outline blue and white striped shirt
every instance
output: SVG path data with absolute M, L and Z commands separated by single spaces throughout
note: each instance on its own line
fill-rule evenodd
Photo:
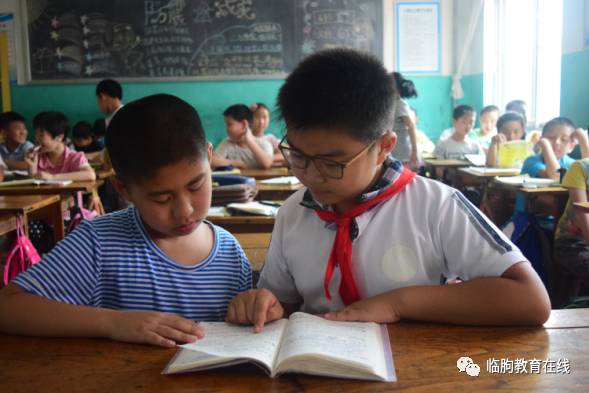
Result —
M 149 237 L 135 208 L 131 208 L 99 217 L 92 221 L 84 221 L 80 226 L 57 245 L 42 261 L 15 278 L 13 282 L 28 292 L 64 303 L 125 310 L 148 310 L 175 313 L 193 320 L 203 321 L 224 319 L 229 302 L 237 293 L 251 288 L 251 267 L 242 249 L 234 237 L 222 228 L 212 225 L 215 240 L 212 252 L 204 261 L 194 266 L 184 266 L 172 260 L 163 253 Z

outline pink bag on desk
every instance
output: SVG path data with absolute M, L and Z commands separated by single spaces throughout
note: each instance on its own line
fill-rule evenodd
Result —
M 3 273 L 3 286 L 7 285 L 13 278 L 33 265 L 39 262 L 41 259 L 37 251 L 31 242 L 25 235 L 24 226 L 22 221 L 22 217 L 18 214 L 17 219 L 17 232 L 15 241 L 8 251 L 7 257 Z
M 85 219 L 90 221 L 94 219 L 98 215 L 95 211 L 91 211 L 83 207 L 82 193 L 78 191 L 77 196 L 77 203 L 70 211 L 70 221 L 68 225 L 66 230 L 66 234 L 70 233 Z

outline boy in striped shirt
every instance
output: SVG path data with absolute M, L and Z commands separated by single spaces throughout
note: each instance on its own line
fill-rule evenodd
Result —
M 84 221 L 75 231 L 62 241 L 38 264 L 18 276 L 0 292 L 0 330 L 5 333 L 65 337 L 106 337 L 121 341 L 149 343 L 168 347 L 202 338 L 203 332 L 196 321 L 224 319 L 229 301 L 237 294 L 251 287 L 251 269 L 243 251 L 233 236 L 224 230 L 204 221 L 211 201 L 211 179 L 210 172 L 211 146 L 206 141 L 198 114 L 189 104 L 173 96 L 161 94 L 143 98 L 127 105 L 119 111 L 110 124 L 106 141 L 117 176 L 112 179 L 114 187 L 133 204 L 127 209 L 102 216 L 91 222 Z

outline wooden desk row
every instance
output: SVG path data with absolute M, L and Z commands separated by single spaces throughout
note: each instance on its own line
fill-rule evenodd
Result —
M 132 392 L 153 393 L 168 392 L 368 392 L 475 392 L 482 391 L 515 392 L 586 392 L 589 379 L 589 353 L 583 344 L 589 342 L 589 309 L 554 311 L 545 327 L 480 327 L 456 326 L 426 323 L 399 322 L 388 326 L 389 335 L 398 382 L 386 383 L 327 378 L 289 373 L 272 380 L 254 365 L 243 365 L 177 375 L 162 375 L 161 371 L 174 354 L 176 350 L 98 339 L 70 339 L 24 337 L 0 335 L 0 384 L 2 391 L 14 393 L 53 392 Z M 474 378 L 457 369 L 457 360 L 465 355 L 480 367 L 480 375 Z M 514 363 L 518 360 L 526 363 L 526 372 L 514 371 Z M 539 372 L 535 372 L 531 362 L 540 362 Z M 554 368 L 545 368 L 550 361 Z

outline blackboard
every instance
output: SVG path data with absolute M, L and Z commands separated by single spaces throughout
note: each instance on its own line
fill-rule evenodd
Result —
M 28 0 L 28 14 L 30 67 L 32 80 L 119 78 L 205 78 L 282 76 L 292 70 L 306 55 L 325 48 L 336 47 L 348 47 L 370 52 L 382 59 L 383 24 L 382 19 L 382 0 L 102 0 Z

